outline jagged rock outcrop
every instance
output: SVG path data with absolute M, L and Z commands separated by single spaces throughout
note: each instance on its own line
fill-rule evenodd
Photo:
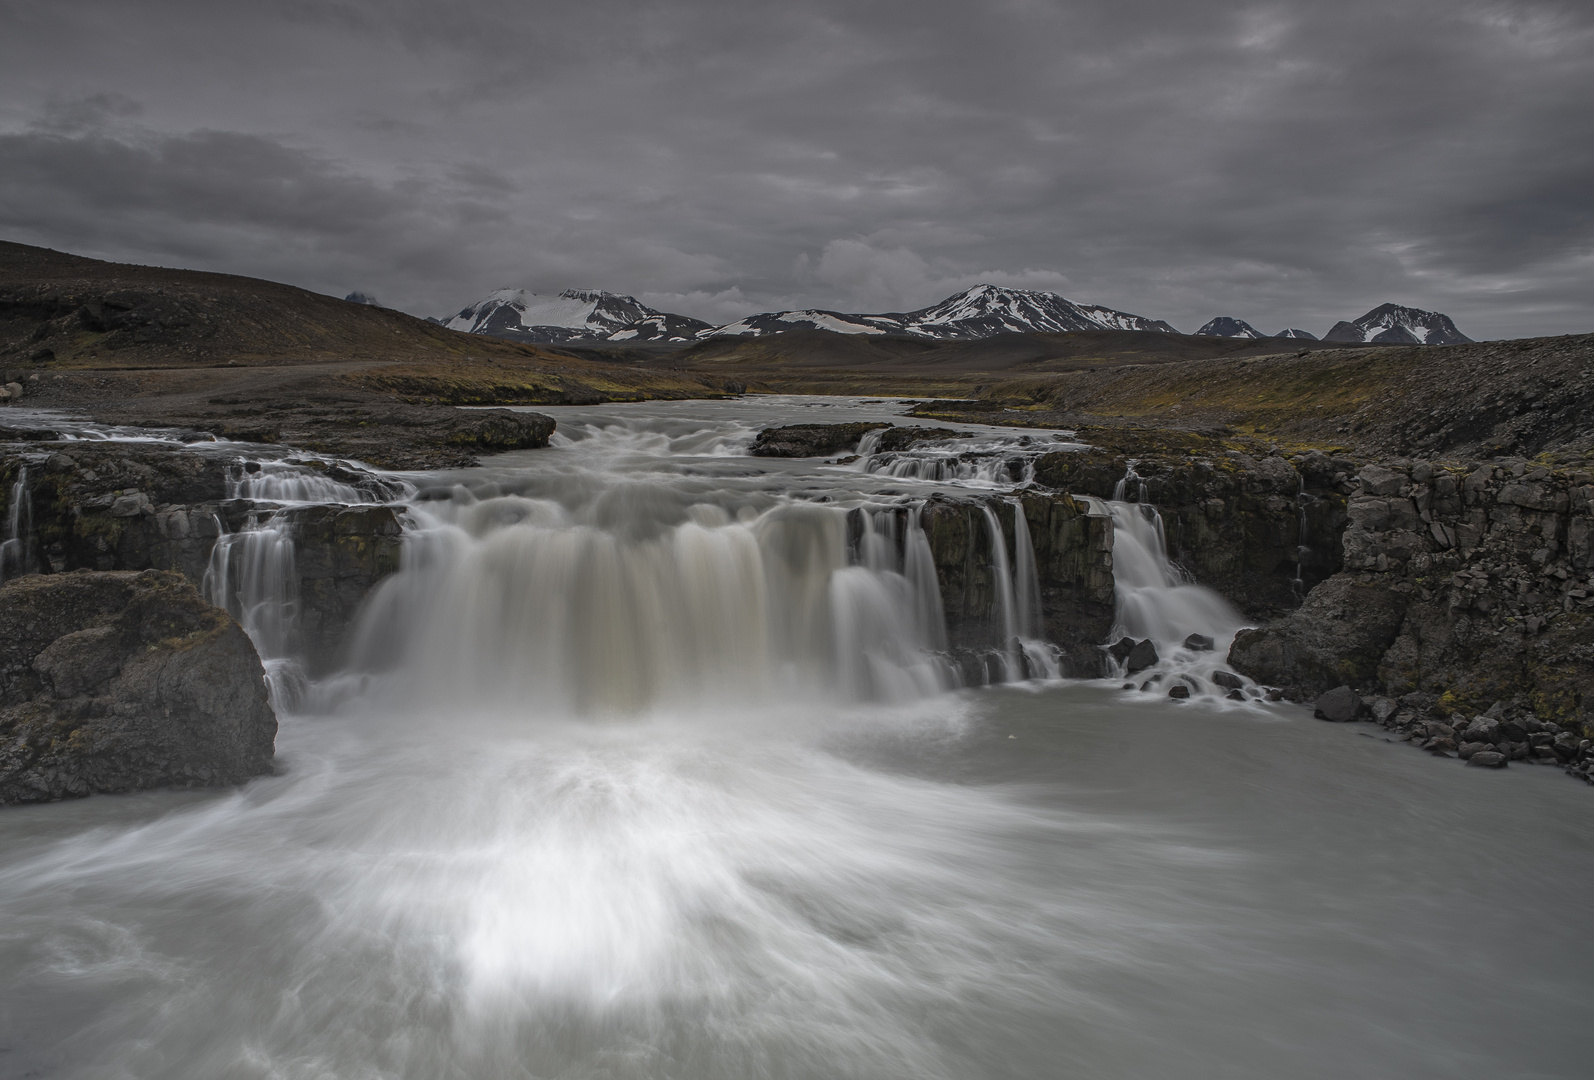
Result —
M 1347 520 L 1346 499 L 1356 467 L 1351 459 L 1310 451 L 1287 455 L 1253 447 L 1251 453 L 1227 447 L 1221 439 L 1187 436 L 1177 441 L 1156 440 L 1138 452 L 1107 448 L 1056 452 L 1043 456 L 1035 467 L 1035 482 L 1057 489 L 1109 500 L 1132 467 L 1137 476 L 1125 485 L 1124 498 L 1156 505 L 1161 514 L 1170 558 L 1190 572 L 1196 581 L 1218 590 L 1249 616 L 1271 617 L 1294 609 L 1304 591 L 1338 570 L 1342 562 L 1341 534 Z
M 1355 662 L 1339 665 L 1340 680 L 1366 691 L 1398 696 L 1419 692 L 1433 695 L 1446 711 L 1474 712 L 1521 695 L 1537 717 L 1594 735 L 1594 521 L 1594 468 L 1505 459 L 1474 465 L 1397 459 L 1366 467 L 1359 472 L 1357 493 L 1349 500 L 1343 572 L 1311 593 L 1301 611 L 1278 625 L 1240 635 L 1230 661 L 1246 674 L 1308 694 L 1324 685 L 1324 652 L 1336 648 Z
M 1113 616 L 1112 529 L 1110 518 L 1092 510 L 1089 503 L 1064 493 L 1026 492 L 1014 504 L 1002 499 L 933 497 L 924 505 L 920 519 L 934 558 L 951 643 L 956 647 L 979 649 L 1005 646 L 992 622 L 997 590 L 992 569 L 992 536 L 984 513 L 987 506 L 996 514 L 1007 552 L 1015 551 L 1015 513 L 1021 507 L 1033 546 L 1045 622 L 1045 638 L 1060 648 L 1075 676 L 1093 676 L 1101 672 L 1101 645 L 1110 630 Z
M 764 457 L 807 457 L 854 452 L 864 433 L 893 426 L 886 423 L 873 422 L 862 423 L 792 425 L 763 429 L 748 450 L 751 455 Z
M 401 543 L 400 507 L 385 505 L 283 507 L 228 496 L 242 467 L 235 456 L 213 448 L 190 449 L 158 444 L 69 442 L 0 452 L 0 521 L 9 513 L 12 489 L 25 468 L 31 525 L 28 569 L 56 573 L 77 570 L 173 570 L 203 587 L 219 537 L 271 522 L 282 523 L 295 542 L 295 587 L 302 601 L 298 627 L 301 645 L 309 655 L 330 658 L 365 596 L 375 584 L 397 568 Z M 305 462 L 355 487 L 374 479 L 316 461 Z
M 28 575 L 0 585 L 0 804 L 40 801 L 158 786 L 231 784 L 271 771 L 277 723 L 268 702 L 261 663 L 245 632 L 224 612 L 205 603 L 193 585 L 175 573 L 81 572 L 57 575 Z

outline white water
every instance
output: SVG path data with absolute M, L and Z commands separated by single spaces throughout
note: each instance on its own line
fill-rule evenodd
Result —
M 4 537 L 0 541 L 0 584 L 9 577 L 29 572 L 33 567 L 34 556 L 33 545 L 32 499 L 28 481 L 28 470 L 25 464 L 20 466 L 16 480 L 12 484 L 9 494 Z
M 560 445 L 452 474 L 399 478 L 412 485 L 404 564 L 359 625 L 355 662 L 309 690 L 279 733 L 280 774 L 228 792 L 159 792 L 5 811 L 0 841 L 0 1075 L 81 1078 L 678 1078 L 1261 1078 L 1578 1076 L 1587 1054 L 1575 1017 L 1591 1006 L 1590 949 L 1578 935 L 1475 933 L 1492 920 L 1574 910 L 1594 884 L 1594 847 L 1575 823 L 1587 793 L 1547 770 L 1453 770 L 1280 706 L 1174 705 L 1093 682 L 945 692 L 944 621 L 916 508 L 925 491 L 847 468 L 740 456 L 759 419 L 874 419 L 882 410 L 798 401 L 560 409 Z M 265 650 L 293 650 L 291 540 L 267 520 L 220 543 L 207 589 L 230 604 Z M 1157 595 L 1180 600 L 1150 518 L 1127 517 L 1117 537 L 1145 602 L 1125 619 L 1155 616 Z M 997 626 L 1026 632 L 1034 554 L 1019 516 Z

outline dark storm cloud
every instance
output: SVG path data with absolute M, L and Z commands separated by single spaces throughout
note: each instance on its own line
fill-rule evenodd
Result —
M 493 287 L 605 286 L 710 320 L 763 308 L 817 305 L 859 310 L 917 307 L 979 280 L 1043 288 L 1168 319 L 1187 331 L 1214 314 L 1234 314 L 1270 330 L 1296 324 L 1317 332 L 1388 299 L 1446 310 L 1476 337 L 1594 329 L 1594 14 L 1574 3 L 905 3 L 315 3 L 56 3 L 1 6 L 0 60 L 9 76 L 0 95 L 0 228 L 11 238 L 93 253 L 269 276 L 334 293 L 357 287 L 418 313 L 446 313 Z

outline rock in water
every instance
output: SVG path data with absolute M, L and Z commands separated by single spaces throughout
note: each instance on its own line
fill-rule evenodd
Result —
M 1233 691 L 1239 691 L 1243 686 L 1243 682 L 1239 676 L 1226 671 L 1217 671 L 1211 677 L 1213 682 L 1219 687 Z
M 1145 639 L 1136 643 L 1126 657 L 1126 669 L 1128 673 L 1132 674 L 1153 666 L 1159 662 L 1159 656 L 1153 643 L 1150 639 Z
M 1494 751 L 1482 751 L 1473 754 L 1468 760 L 1467 765 L 1491 768 L 1505 768 L 1507 764 L 1507 758 L 1501 753 Z
M 853 451 L 866 432 L 893 426 L 887 423 L 872 422 L 862 423 L 792 425 L 765 429 L 760 432 L 749 449 L 750 455 L 766 457 L 810 457 Z
M 1184 647 L 1193 651 L 1213 651 L 1215 647 L 1215 641 L 1213 637 L 1192 632 L 1183 642 Z
M 1181 683 L 1171 687 L 1168 694 L 1169 697 L 1175 699 L 1188 699 L 1190 696 L 1190 690 L 1188 686 Z
M 1344 722 L 1354 720 L 1360 712 L 1361 700 L 1349 686 L 1340 686 L 1326 692 L 1317 699 L 1314 706 L 1314 715 L 1319 718 L 1336 722 Z
M 0 805 L 170 785 L 234 784 L 271 770 L 277 724 L 267 699 L 263 669 L 252 643 L 227 613 L 204 602 L 193 585 L 175 572 L 84 572 L 25 576 L 0 585 Z

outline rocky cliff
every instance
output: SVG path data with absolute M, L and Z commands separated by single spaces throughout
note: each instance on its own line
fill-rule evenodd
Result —
M 181 449 L 168 444 L 74 442 L 38 442 L 0 451 L 0 521 L 7 520 L 14 500 L 25 496 L 32 528 L 12 574 L 24 569 L 58 573 L 75 570 L 172 570 L 203 587 L 219 537 L 270 523 L 280 524 L 295 541 L 294 587 L 301 600 L 298 644 L 306 655 L 330 663 L 366 592 L 397 567 L 401 540 L 400 510 L 386 505 L 282 507 L 229 496 L 246 465 L 237 454 L 221 450 Z M 319 459 L 303 459 L 305 467 L 335 473 L 353 484 L 369 482 L 370 474 L 343 472 Z
M 1339 684 L 1395 696 L 1419 692 L 1433 695 L 1445 713 L 1479 714 L 1496 702 L 1523 697 L 1537 716 L 1594 735 L 1594 469 L 1509 459 L 1473 464 L 1396 459 L 1362 468 L 1348 506 L 1342 571 L 1309 595 L 1300 610 L 1274 626 L 1241 633 L 1230 660 L 1248 675 L 1310 695 Z

